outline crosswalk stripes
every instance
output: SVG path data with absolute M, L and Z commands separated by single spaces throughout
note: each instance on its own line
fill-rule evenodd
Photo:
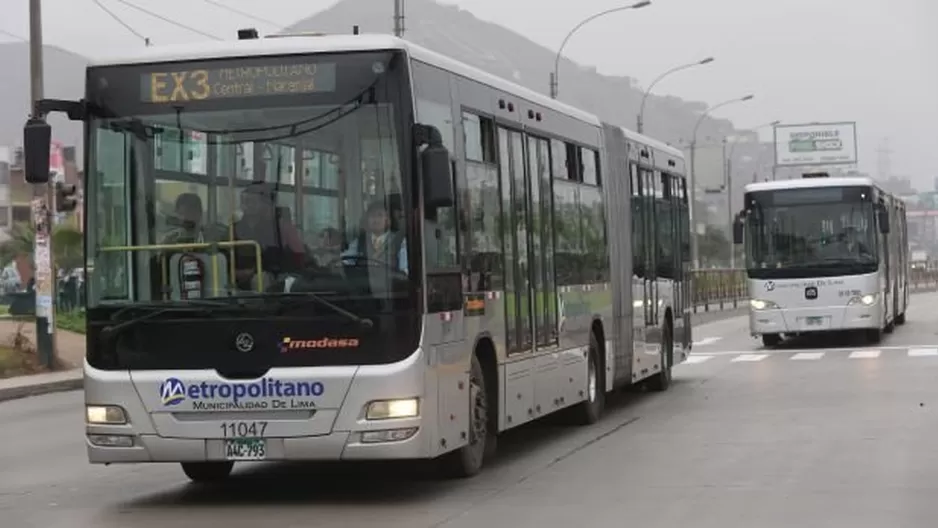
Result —
M 749 363 L 760 362 L 768 359 L 772 361 L 782 360 L 791 361 L 818 361 L 834 357 L 846 358 L 850 360 L 874 360 L 887 356 L 894 357 L 898 354 L 911 358 L 938 357 L 938 347 L 887 347 L 887 349 L 860 349 L 856 350 L 840 349 L 825 351 L 795 351 L 775 350 L 764 352 L 723 352 L 693 353 L 682 363 L 692 365 L 701 364 L 717 358 L 731 357 L 730 363 Z M 849 352 L 846 356 L 843 352 Z
M 800 352 L 802 353 L 797 353 L 791 357 L 791 360 L 818 360 L 824 357 L 824 352 Z

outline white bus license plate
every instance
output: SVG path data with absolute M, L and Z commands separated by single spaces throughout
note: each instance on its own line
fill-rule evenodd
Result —
M 820 316 L 816 316 L 812 317 L 806 317 L 806 326 L 822 326 L 824 322 L 824 317 Z
M 225 452 L 227 460 L 262 460 L 266 458 L 266 440 L 257 438 L 239 438 L 237 439 L 229 439 L 225 441 Z

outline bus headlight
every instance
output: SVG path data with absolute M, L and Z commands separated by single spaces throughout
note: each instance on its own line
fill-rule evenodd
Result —
M 871 306 L 875 304 L 878 300 L 878 294 L 868 294 L 861 296 L 857 296 L 851 297 L 848 302 L 848 306 L 853 305 L 861 304 L 865 306 Z
M 406 399 L 375 401 L 369 403 L 366 412 L 366 419 L 371 420 L 380 420 L 417 417 L 419 414 L 419 406 L 418 399 L 414 398 Z
M 127 423 L 126 415 L 123 409 L 119 406 L 105 405 L 86 405 L 86 421 L 88 424 L 103 425 L 122 425 Z
M 754 299 L 750 299 L 750 306 L 755 310 L 761 310 L 778 308 L 777 304 L 771 301 L 766 300 Z

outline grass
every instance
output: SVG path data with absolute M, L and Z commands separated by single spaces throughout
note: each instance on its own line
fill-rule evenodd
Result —
M 46 370 L 38 363 L 35 347 L 19 330 L 17 333 L 10 337 L 9 343 L 0 345 L 0 378 L 6 378 L 43 372 Z
M 76 311 L 64 312 L 57 312 L 55 315 L 55 321 L 57 328 L 77 333 L 84 334 L 86 329 L 85 325 L 86 321 L 86 316 L 84 310 L 74 310 Z

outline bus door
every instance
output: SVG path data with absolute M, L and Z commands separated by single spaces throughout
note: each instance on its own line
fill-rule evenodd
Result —
M 659 243 L 657 235 L 658 229 L 658 205 L 661 195 L 660 182 L 657 182 L 652 169 L 639 166 L 639 170 L 646 207 L 642 209 L 645 216 L 643 237 L 645 241 L 644 267 L 645 271 L 644 278 L 644 323 L 647 328 L 652 328 L 656 326 L 658 321 L 658 306 L 659 294 L 657 270 L 657 256 Z

